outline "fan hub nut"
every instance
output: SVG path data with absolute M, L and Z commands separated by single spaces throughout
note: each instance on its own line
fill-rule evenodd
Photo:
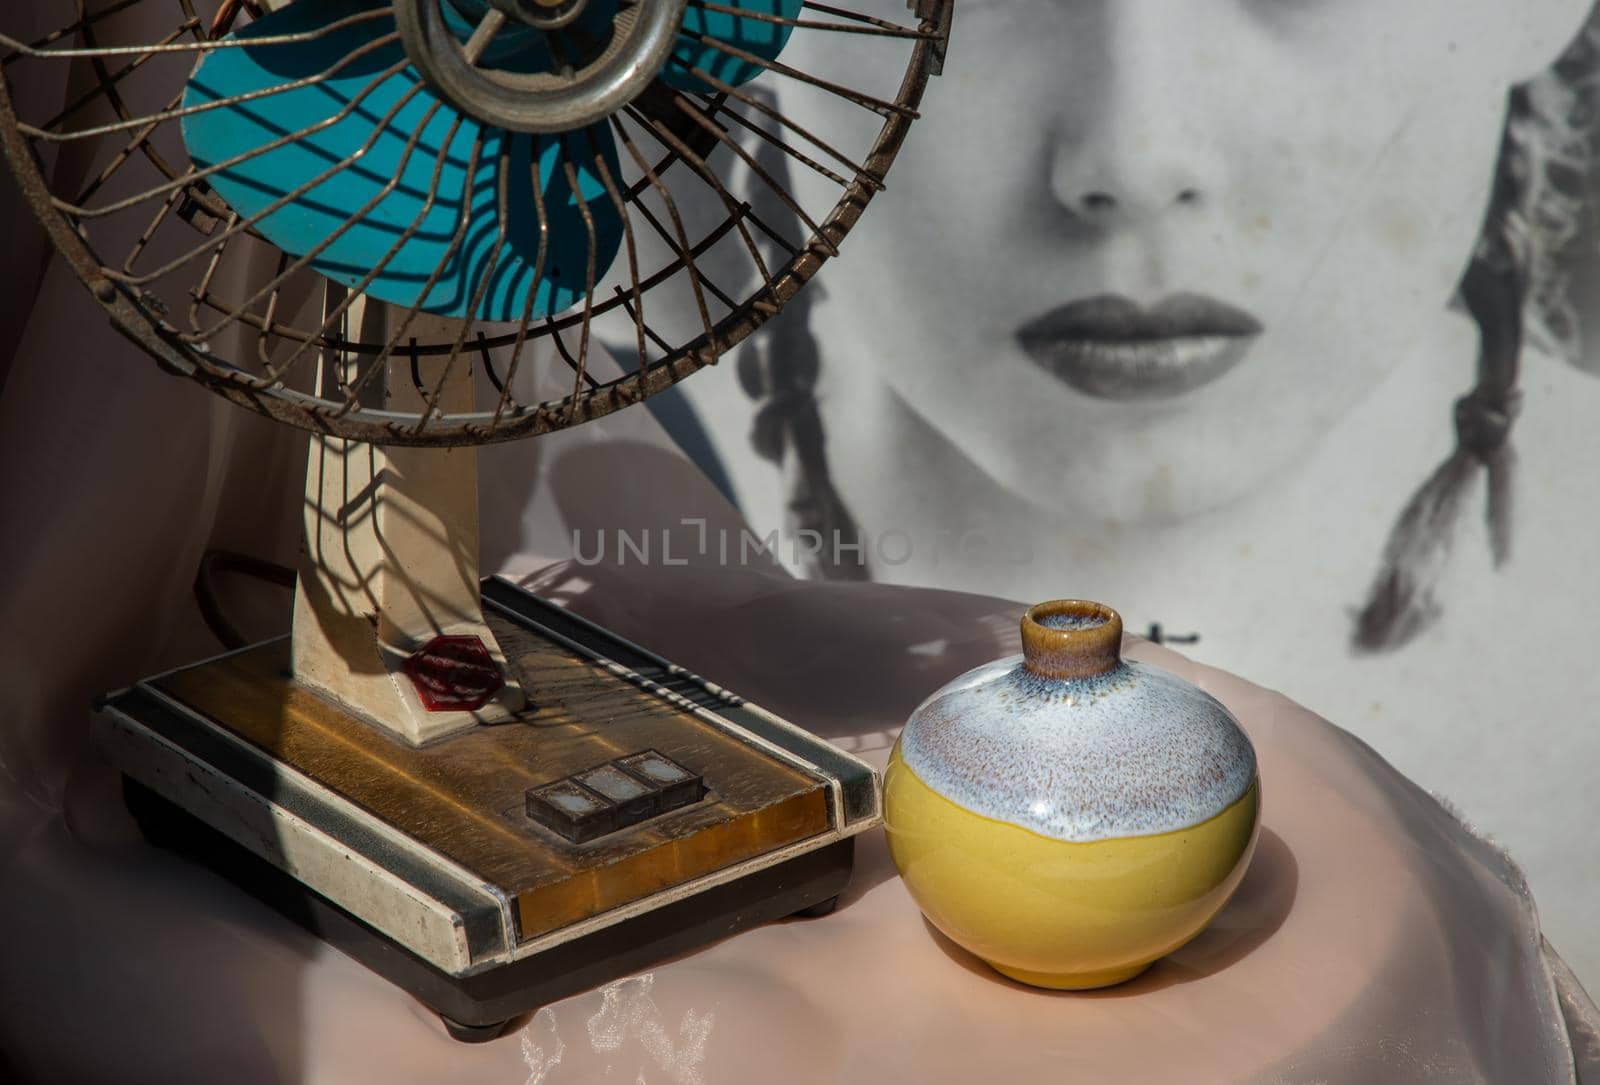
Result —
M 459 0 L 393 0 L 396 25 L 409 60 L 434 92 L 461 112 L 494 127 L 529 133 L 555 133 L 572 131 L 606 121 L 640 95 L 655 79 L 673 49 L 688 0 L 642 0 L 617 5 L 608 40 L 597 55 L 583 59 L 563 72 L 528 72 L 503 70 L 480 64 L 481 44 L 471 56 L 445 19 L 441 5 Z M 494 16 L 552 31 L 568 24 L 586 10 L 590 0 L 486 0 Z M 493 39 L 497 26 L 482 21 L 474 38 Z

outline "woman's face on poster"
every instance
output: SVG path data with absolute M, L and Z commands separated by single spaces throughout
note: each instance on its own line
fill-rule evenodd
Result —
M 1582 24 L 1590 0 L 958 0 L 945 75 L 932 83 L 887 191 L 852 243 L 875 254 L 838 280 L 866 281 L 836 304 L 870 296 L 840 330 L 865 345 L 883 378 L 914 411 L 955 440 L 997 483 L 1046 506 L 1137 521 L 1179 516 L 1238 498 L 1302 457 L 1438 323 L 1479 237 L 1501 138 L 1507 89 L 1551 62 Z M 1471 355 L 1437 360 L 1456 369 L 1463 392 L 1472 382 Z M 1418 424 L 1445 424 L 1447 402 Z

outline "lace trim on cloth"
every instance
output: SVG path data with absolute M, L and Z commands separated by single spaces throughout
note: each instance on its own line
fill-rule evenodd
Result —
M 1559 1023 L 1566 1039 L 1572 1062 L 1572 1080 L 1582 1085 L 1600 1085 L 1600 1012 L 1570 969 L 1542 933 L 1535 903 L 1523 871 L 1510 854 L 1489 835 L 1474 824 L 1446 797 L 1436 792 L 1429 792 L 1439 806 L 1480 848 L 1480 858 L 1512 891 L 1524 910 L 1532 930 L 1540 931 L 1540 958 L 1548 978 L 1546 1007 L 1541 1008 L 1541 1017 Z
M 1576 1069 L 1576 1078 L 1580 1085 L 1600 1085 L 1600 1011 L 1571 970 L 1547 940 L 1542 940 L 1542 953 L 1555 985 L 1559 1003 L 1565 1021 Z

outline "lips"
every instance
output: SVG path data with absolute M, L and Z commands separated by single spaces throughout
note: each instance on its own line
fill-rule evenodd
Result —
M 1175 397 L 1214 381 L 1240 363 L 1264 327 L 1250 313 L 1201 295 L 1178 293 L 1147 309 L 1122 296 L 1106 295 L 1070 302 L 1027 323 L 1016 332 L 1017 342 L 1035 363 L 1082 394 L 1110 400 L 1145 400 Z

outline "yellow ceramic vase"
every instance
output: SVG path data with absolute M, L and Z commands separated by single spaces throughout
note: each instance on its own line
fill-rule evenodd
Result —
M 1121 621 L 1114 611 L 1094 603 L 1058 601 L 1032 608 L 1023 619 L 1024 654 L 971 671 L 934 694 L 913 714 L 891 756 L 885 781 L 885 819 L 891 853 L 913 898 L 935 927 L 1007 976 L 1043 988 L 1084 989 L 1124 982 L 1198 934 L 1224 905 L 1245 873 L 1259 824 L 1259 785 L 1253 748 L 1233 717 L 1213 698 L 1164 670 L 1120 659 Z

